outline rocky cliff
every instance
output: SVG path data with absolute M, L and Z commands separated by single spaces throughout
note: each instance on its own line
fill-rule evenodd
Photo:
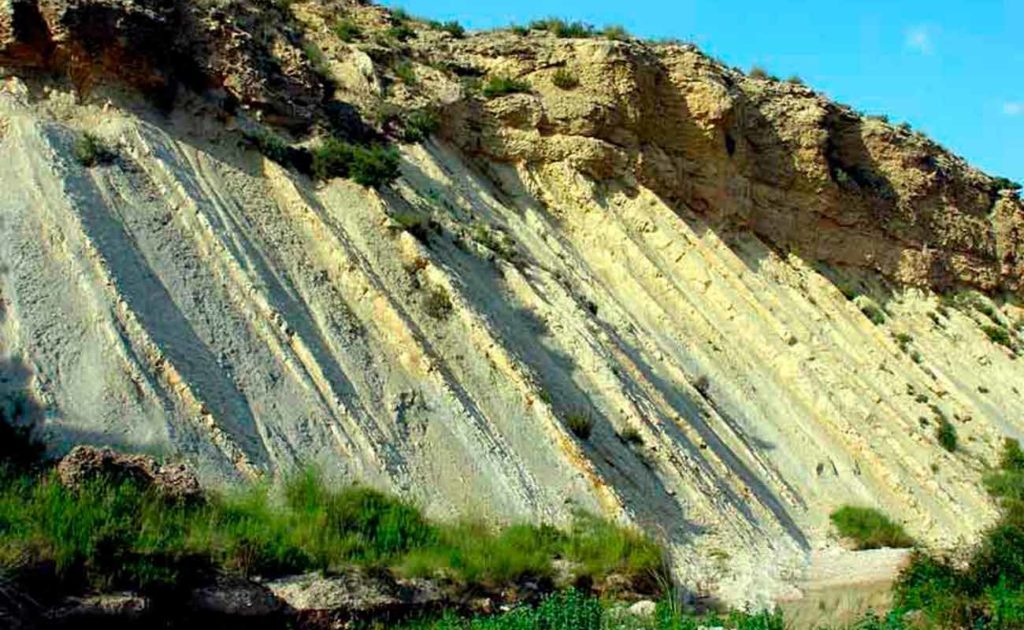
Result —
M 0 387 L 7 413 L 36 423 L 56 451 L 86 441 L 152 451 L 192 461 L 209 483 L 281 474 L 313 462 L 340 480 L 360 480 L 414 497 L 436 516 L 563 522 L 575 508 L 598 511 L 653 531 L 670 546 L 680 581 L 740 603 L 783 596 L 817 554 L 837 547 L 827 514 L 844 503 L 878 506 L 926 543 L 942 547 L 975 535 L 996 513 L 979 483 L 1003 436 L 1024 432 L 1019 297 L 1024 276 L 1024 210 L 1017 194 L 918 133 L 855 113 L 802 85 L 743 75 L 689 46 L 597 37 L 563 37 L 542 28 L 466 35 L 360 3 L 115 0 L 7 0 L 0 14 L 0 150 L 0 264 Z M 319 183 L 308 177 L 310 153 L 330 135 L 351 142 L 400 144 L 400 178 L 375 190 L 341 178 Z M 101 160 L 81 159 L 82 139 L 105 146 Z M 951 425 L 958 439 L 951 452 L 938 443 L 938 429 Z

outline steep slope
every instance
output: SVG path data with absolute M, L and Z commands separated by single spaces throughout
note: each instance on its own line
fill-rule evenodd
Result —
M 1024 371 L 1014 351 L 989 339 L 994 325 L 1019 347 L 1022 206 L 1017 197 L 924 138 L 857 115 L 800 86 L 747 78 L 686 47 L 497 32 L 459 39 L 417 23 L 406 43 L 372 37 L 395 22 L 377 6 L 344 6 L 366 35 L 363 43 L 343 44 L 330 27 L 337 5 L 296 4 L 281 25 L 273 13 L 216 12 L 188 2 L 164 13 L 139 9 L 152 31 L 175 35 L 174 55 L 118 65 L 119 53 L 83 40 L 72 12 L 104 3 L 35 6 L 18 1 L 1 39 L 11 72 L 0 93 L 2 218 L 0 340 L 7 394 L 30 392 L 42 430 L 56 450 L 87 440 L 190 459 L 210 482 L 279 474 L 313 462 L 340 479 L 361 480 L 417 498 L 433 515 L 562 522 L 578 507 L 636 523 L 668 542 L 680 580 L 739 603 L 782 595 L 815 550 L 834 546 L 827 515 L 842 503 L 877 505 L 930 545 L 947 546 L 987 525 L 996 513 L 979 482 L 1002 437 L 1024 433 Z M 383 138 L 399 113 L 430 106 L 440 111 L 441 128 L 429 142 L 402 145 L 400 180 L 378 192 L 339 178 L 321 185 L 258 154 L 238 130 L 265 123 Z M 464 76 L 515 76 L 529 80 L 531 91 L 484 99 Z M 75 143 L 86 130 L 116 146 L 116 160 L 88 168 L 75 159 Z M 324 51 L 335 90 L 324 90 L 297 51 L 304 41 Z M 233 57 L 220 48 L 258 30 L 270 45 Z M 943 417 L 957 429 L 959 447 L 947 453 L 935 438 Z M 99 78 L 86 89 L 50 75 L 54 68 Z M 580 86 L 563 90 L 551 82 L 559 67 L 573 73 Z M 352 121 L 354 110 L 379 113 L 379 131 Z M 166 99 L 183 67 L 189 69 L 171 108 Z M 220 15 L 215 36 L 193 27 Z M 988 291 L 944 296 L 951 287 Z

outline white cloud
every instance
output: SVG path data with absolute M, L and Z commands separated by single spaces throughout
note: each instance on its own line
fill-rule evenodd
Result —
M 1005 102 L 1003 105 L 1003 113 L 1008 116 L 1015 116 L 1024 115 L 1024 102 Z
M 922 54 L 930 54 L 934 51 L 933 34 L 932 29 L 925 25 L 919 25 L 908 29 L 905 34 L 905 45 L 908 49 L 916 51 Z

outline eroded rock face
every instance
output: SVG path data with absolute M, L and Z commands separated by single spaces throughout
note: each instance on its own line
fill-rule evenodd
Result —
M 179 88 L 220 91 L 228 109 L 240 105 L 259 111 L 274 123 L 307 127 L 324 97 L 324 86 L 301 50 L 301 34 L 288 25 L 288 17 L 272 3 L 226 3 L 150 0 L 10 0 L 0 7 L 0 65 L 65 71 L 81 92 L 87 92 L 98 82 L 118 78 L 166 102 Z
M 194 472 L 185 464 L 161 464 L 149 456 L 121 454 L 111 449 L 81 445 L 74 448 L 58 463 L 57 470 L 61 483 L 70 488 L 78 488 L 92 480 L 103 478 L 135 482 L 146 488 L 150 488 L 171 499 L 185 501 L 202 501 L 202 489 Z
M 646 186 L 675 207 L 693 210 L 720 224 L 746 226 L 777 246 L 820 261 L 875 270 L 900 283 L 944 289 L 963 283 L 986 290 L 1021 290 L 1023 245 L 1012 238 L 1024 218 L 1024 208 L 1016 195 L 999 193 L 996 182 L 923 136 L 853 112 L 800 85 L 750 78 L 718 64 L 691 46 L 646 46 L 635 42 L 569 41 L 534 35 L 526 48 L 521 37 L 506 33 L 454 43 L 443 54 L 461 65 L 528 79 L 534 90 L 489 101 L 463 100 L 450 105 L 446 136 L 468 153 L 500 161 L 538 164 L 567 163 L 595 180 Z M 577 74 L 581 85 L 569 91 L 552 85 L 552 75 L 561 68 Z

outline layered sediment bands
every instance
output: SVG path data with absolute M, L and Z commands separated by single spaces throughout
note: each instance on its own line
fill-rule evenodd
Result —
M 578 508 L 634 523 L 667 542 L 679 580 L 736 602 L 763 602 L 785 593 L 815 551 L 836 547 L 827 514 L 842 504 L 876 505 L 927 544 L 943 547 L 973 536 L 996 516 L 980 482 L 1003 437 L 1024 433 L 1024 369 L 1015 354 L 984 332 L 995 323 L 1020 345 L 1014 293 L 1020 291 L 1022 208 L 1018 198 L 922 136 L 857 115 L 801 86 L 749 79 L 687 47 L 490 33 L 459 40 L 424 28 L 401 49 L 419 77 L 415 88 L 394 82 L 378 44 L 344 45 L 330 32 L 327 7 L 295 4 L 290 27 L 324 51 L 338 88 L 331 108 L 302 68 L 244 61 L 202 67 L 245 111 L 290 124 L 283 104 L 297 102 L 325 130 L 332 112 L 378 105 L 386 83 L 393 107 L 438 107 L 442 128 L 429 142 L 401 146 L 401 179 L 379 192 L 339 179 L 320 185 L 257 154 L 234 128 L 254 121 L 228 107 L 223 94 L 181 95 L 171 108 L 137 95 L 148 84 L 118 73 L 83 97 L 52 77 L 6 78 L 0 96 L 0 364 L 6 367 L 0 395 L 28 391 L 39 407 L 32 412 L 55 451 L 86 441 L 187 458 L 209 484 L 281 475 L 312 463 L 339 481 L 362 481 L 412 497 L 434 516 L 563 523 Z M 3 61 L 21 75 L 53 58 L 60 23 L 73 38 L 81 21 L 45 19 L 45 47 L 0 21 Z M 530 92 L 484 100 L 461 83 L 457 74 L 519 76 L 532 85 Z M 87 129 L 115 148 L 114 160 L 87 168 L 74 158 L 74 145 Z M 934 292 L 953 286 L 991 291 L 952 306 Z M 949 454 L 934 437 L 943 417 L 955 426 L 960 447 Z M 382 8 L 352 5 L 352 14 L 368 32 L 383 20 Z M 558 68 L 576 74 L 580 85 L 567 91 L 551 83 Z M 192 29 L 178 9 L 164 21 L 178 29 Z

